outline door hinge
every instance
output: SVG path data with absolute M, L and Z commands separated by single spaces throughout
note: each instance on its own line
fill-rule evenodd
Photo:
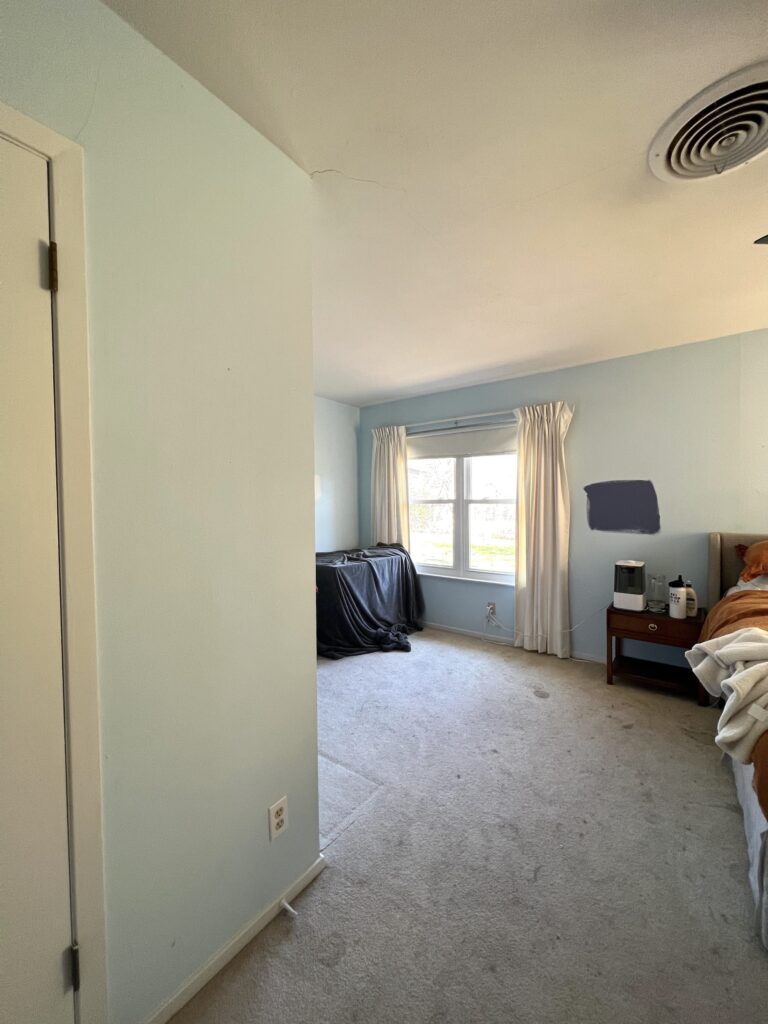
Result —
M 77 993 L 80 989 L 80 951 L 78 943 L 74 942 L 70 947 L 70 961 L 71 983 L 73 991 Z
M 57 243 L 52 240 L 49 244 L 49 290 L 53 293 L 58 292 L 58 264 Z

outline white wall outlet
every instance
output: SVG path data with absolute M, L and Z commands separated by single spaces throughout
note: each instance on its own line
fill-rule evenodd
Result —
M 486 617 L 487 621 L 489 621 L 496 616 L 496 602 L 488 602 L 486 606 Z
M 287 796 L 284 796 L 268 808 L 269 818 L 269 831 L 270 841 L 277 839 L 288 829 L 288 822 Z

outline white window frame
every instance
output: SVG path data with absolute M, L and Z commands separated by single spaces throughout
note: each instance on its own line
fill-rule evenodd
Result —
M 454 507 L 454 534 L 453 541 L 454 563 L 451 567 L 415 562 L 416 568 L 420 574 L 509 585 L 514 585 L 516 574 L 483 570 L 474 570 L 469 567 L 469 506 L 475 504 L 517 504 L 517 496 L 513 499 L 472 499 L 468 497 L 470 490 L 470 459 L 477 456 L 425 456 L 408 458 L 408 463 L 437 458 L 452 458 L 455 462 L 455 494 L 453 499 L 429 499 L 412 502 L 416 504 L 437 505 L 450 505 Z M 411 503 L 409 498 L 409 517 Z M 506 454 L 501 452 L 493 454 Z

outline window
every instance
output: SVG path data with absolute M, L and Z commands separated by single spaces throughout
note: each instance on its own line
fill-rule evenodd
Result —
M 419 568 L 427 573 L 508 582 L 514 581 L 517 457 L 513 451 L 505 453 L 440 457 L 409 456 L 408 468 L 411 556 Z

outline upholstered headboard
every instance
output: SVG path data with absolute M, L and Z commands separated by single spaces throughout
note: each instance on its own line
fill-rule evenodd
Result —
M 743 562 L 735 549 L 737 545 L 749 546 L 758 541 L 768 538 L 768 534 L 709 533 L 709 558 L 707 606 L 710 609 L 719 601 L 725 591 L 735 585 L 743 568 Z

